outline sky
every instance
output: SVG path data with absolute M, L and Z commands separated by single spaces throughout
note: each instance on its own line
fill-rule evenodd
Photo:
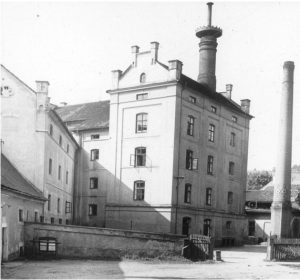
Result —
M 52 103 L 59 105 L 63 102 L 74 104 L 109 99 L 108 91 L 111 83 L 111 71 L 116 69 L 125 70 L 131 62 L 131 46 L 136 45 L 140 46 L 140 51 L 150 50 L 150 42 L 155 41 L 160 42 L 158 60 L 167 64 L 168 60 L 177 59 L 183 61 L 183 73 L 196 80 L 198 72 L 199 54 L 198 39 L 195 35 L 195 28 L 206 25 L 207 15 L 206 1 L 183 2 L 175 1 L 162 2 L 158 1 L 127 2 L 79 1 L 59 1 L 11 2 L 1 1 L 1 58 L 1 63 L 35 90 L 35 80 L 46 80 L 50 82 L 49 94 Z M 218 39 L 217 61 L 216 65 L 217 91 L 224 91 L 227 83 L 233 84 L 232 99 L 238 103 L 243 99 L 247 98 L 251 100 L 250 112 L 255 118 L 251 120 L 249 142 L 248 169 L 271 170 L 276 164 L 279 113 L 283 62 L 291 59 L 295 64 L 293 142 L 293 164 L 300 164 L 300 2 L 277 2 L 273 1 L 261 2 L 215 1 L 213 6 L 212 25 L 223 28 L 223 36 Z

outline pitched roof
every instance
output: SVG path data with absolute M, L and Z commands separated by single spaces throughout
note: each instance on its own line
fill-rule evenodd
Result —
M 211 90 L 206 86 L 194 80 L 183 74 L 181 74 L 179 82 L 183 85 L 200 92 L 208 97 L 213 99 L 221 103 L 226 106 L 227 106 L 245 116 L 246 116 L 251 119 L 253 116 L 245 112 L 241 109 L 241 106 L 232 100 L 227 98 L 220 93 L 216 92 L 214 92 Z
M 270 202 L 272 202 L 273 201 L 274 183 L 273 179 L 271 182 L 266 185 L 266 186 L 259 190 L 250 190 L 246 191 L 246 201 Z M 294 201 L 294 200 L 300 192 L 300 172 L 292 172 L 291 193 L 291 200 Z
M 94 128 L 104 129 L 109 127 L 109 109 L 110 101 L 98 101 L 100 102 L 85 103 L 81 104 L 71 105 L 61 107 L 57 107 L 55 110 L 65 124 L 66 123 L 70 130 L 74 131 L 81 130 L 96 129 Z
M 7 158 L 5 155 L 1 154 L 1 188 L 3 188 L 11 191 L 16 192 L 19 194 L 31 197 L 40 200 L 46 200 L 46 198 L 44 197 L 42 192 L 23 176 L 17 169 Z

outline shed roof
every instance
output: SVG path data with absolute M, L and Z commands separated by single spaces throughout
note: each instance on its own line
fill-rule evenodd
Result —
M 22 175 L 12 163 L 8 160 L 6 156 L 1 153 L 1 188 L 9 190 L 15 192 L 22 195 L 29 196 L 36 199 L 41 200 L 46 200 L 42 192 Z

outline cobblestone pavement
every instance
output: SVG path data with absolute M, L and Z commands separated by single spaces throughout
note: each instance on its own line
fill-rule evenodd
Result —
M 300 279 L 300 262 L 271 262 L 263 261 L 266 255 L 265 251 L 265 247 L 251 246 L 246 246 L 240 248 L 222 249 L 222 262 L 198 262 L 194 263 L 182 261 L 136 261 L 130 260 L 114 261 L 92 260 L 76 260 L 16 261 L 3 264 L 1 273 L 2 279 L 67 279 L 167 279 Z

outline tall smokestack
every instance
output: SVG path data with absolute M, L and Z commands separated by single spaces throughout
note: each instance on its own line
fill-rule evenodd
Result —
M 271 222 L 272 234 L 278 236 L 279 238 L 290 237 L 291 233 L 290 231 L 291 213 L 291 169 L 292 147 L 292 134 L 293 112 L 293 86 L 294 62 L 290 61 L 286 61 L 283 66 L 283 77 L 280 110 L 279 128 L 280 128 L 278 139 L 277 158 L 274 182 L 274 189 L 273 202 L 271 208 Z
M 212 7 L 213 3 L 207 3 L 208 9 L 208 19 L 207 26 L 199 27 L 196 31 L 196 37 L 200 38 L 199 49 L 199 67 L 198 82 L 207 85 L 212 91 L 216 92 L 216 80 L 215 71 L 216 63 L 217 39 L 218 37 L 222 36 L 222 29 L 212 26 Z

